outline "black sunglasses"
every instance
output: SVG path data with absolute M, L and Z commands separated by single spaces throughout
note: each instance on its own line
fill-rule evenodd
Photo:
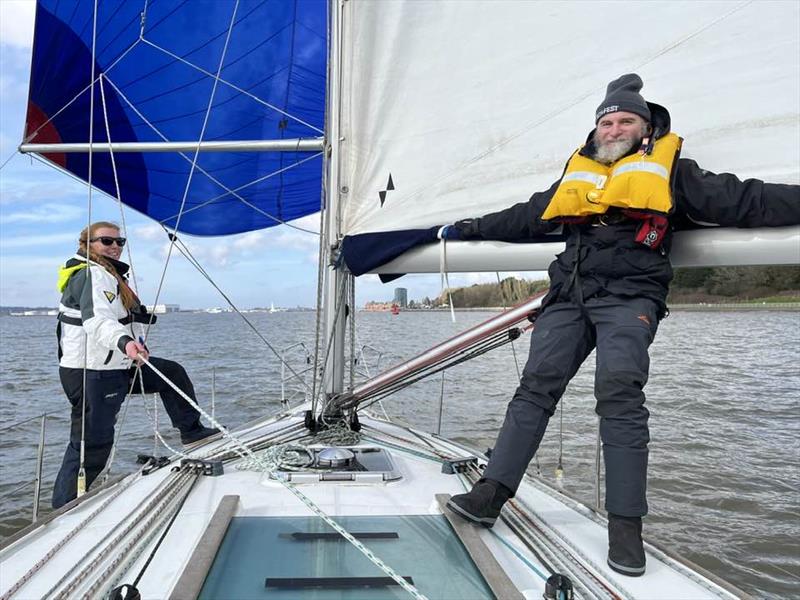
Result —
M 105 246 L 111 246 L 115 242 L 120 248 L 124 246 L 126 242 L 126 238 L 120 237 L 100 236 L 102 237 L 91 238 L 89 242 L 94 242 L 99 241 Z

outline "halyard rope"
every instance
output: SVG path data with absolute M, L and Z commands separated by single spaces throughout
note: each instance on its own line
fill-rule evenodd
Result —
M 398 574 L 366 547 L 326 514 L 309 498 L 303 494 L 292 484 L 278 477 L 279 482 L 313 512 L 357 548 L 369 560 L 395 581 L 413 597 L 419 600 L 428 600 L 415 587 Z M 139 360 L 150 368 L 181 396 L 188 403 L 193 407 L 214 426 L 218 428 L 225 438 L 234 445 L 233 449 L 239 456 L 245 460 L 247 465 L 272 474 L 277 467 L 273 464 L 268 463 L 263 456 L 258 456 L 246 445 L 233 435 L 223 426 L 204 410 L 144 357 L 139 354 Z

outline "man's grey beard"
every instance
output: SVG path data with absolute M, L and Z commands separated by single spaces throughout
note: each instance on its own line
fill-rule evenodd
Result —
M 596 143 L 595 148 L 594 159 L 599 162 L 606 164 L 610 164 L 615 162 L 630 152 L 634 145 L 642 143 L 640 139 L 624 139 L 620 140 L 612 141 L 602 145 Z
M 593 158 L 597 161 L 606 164 L 610 164 L 618 160 L 626 155 L 635 147 L 641 144 L 643 139 L 648 133 L 648 124 L 642 121 L 639 135 L 633 139 L 621 139 L 603 144 L 599 143 L 597 130 L 593 138 L 595 149 Z

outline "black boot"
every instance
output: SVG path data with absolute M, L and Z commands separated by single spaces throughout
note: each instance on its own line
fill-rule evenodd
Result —
M 642 517 L 628 517 L 620 516 L 609 513 L 608 518 L 608 526 L 609 548 L 607 563 L 615 571 L 626 576 L 640 576 L 644 574 L 646 562 L 641 533 L 642 529 Z
M 198 427 L 188 432 L 181 432 L 181 441 L 183 445 L 186 445 L 194 443 L 211 436 L 219 433 L 220 429 L 213 427 L 206 427 L 201 424 Z
M 499 515 L 503 504 L 513 495 L 507 487 L 496 481 L 481 478 L 473 487 L 469 493 L 452 496 L 446 506 L 464 518 L 491 528 Z

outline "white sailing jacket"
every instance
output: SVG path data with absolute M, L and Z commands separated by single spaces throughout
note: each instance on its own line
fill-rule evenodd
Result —
M 98 370 L 128 369 L 133 361 L 124 354 L 124 345 L 132 339 L 136 340 L 144 331 L 143 323 L 138 323 L 147 319 L 138 319 L 124 307 L 119 294 L 118 280 L 102 266 L 89 260 L 89 269 L 81 266 L 86 264 L 86 258 L 76 254 L 62 269 L 62 275 L 71 270 L 62 291 L 58 320 L 59 365 L 63 367 Z M 90 278 L 86 275 L 90 269 Z

